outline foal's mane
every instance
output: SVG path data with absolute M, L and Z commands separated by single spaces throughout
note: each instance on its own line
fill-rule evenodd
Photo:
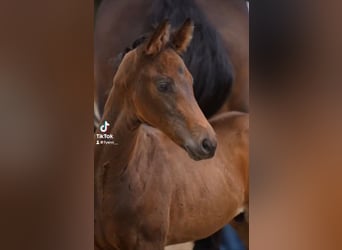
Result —
M 185 20 L 190 18 L 194 23 L 194 31 L 192 40 L 188 48 L 185 53 L 181 55 L 194 80 L 194 91 L 195 97 L 204 115 L 208 118 L 215 114 L 221 107 L 230 93 L 233 81 L 232 65 L 227 52 L 223 44 L 223 40 L 213 26 L 209 22 L 200 9 L 193 0 L 154 0 L 151 11 L 149 23 L 153 24 L 154 27 L 166 19 L 168 19 L 173 28 L 180 27 Z M 125 49 L 119 56 L 119 64 L 125 54 L 145 42 L 150 36 L 150 34 L 145 34 L 133 42 L 131 46 Z
M 141 36 L 135 40 L 133 42 L 131 46 L 125 48 L 123 52 L 118 55 L 119 63 L 120 64 L 125 55 L 130 51 L 135 49 L 146 41 L 149 37 L 147 34 L 145 34 Z

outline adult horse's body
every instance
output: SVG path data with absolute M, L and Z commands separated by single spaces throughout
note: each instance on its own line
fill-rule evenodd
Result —
M 243 111 L 248 111 L 249 58 L 248 19 L 248 10 L 244 0 L 213 0 L 209 1 L 201 0 L 127 0 L 123 1 L 103 0 L 98 10 L 95 27 L 95 99 L 101 114 L 103 113 L 103 108 L 112 85 L 112 80 L 118 66 L 116 59 L 121 52 L 138 37 L 147 32 L 151 31 L 152 27 L 156 25 L 167 17 L 173 26 L 178 26 L 188 18 L 194 19 L 195 29 L 193 41 L 189 49 L 184 55 L 184 61 L 194 79 L 194 87 L 195 97 L 206 117 L 210 117 L 217 112 L 230 110 Z
M 102 122 L 107 121 L 110 125 L 110 133 L 114 135 L 117 145 L 97 145 L 95 151 L 95 240 L 97 249 L 152 250 L 161 250 L 167 245 L 206 237 L 231 221 L 233 217 L 245 210 L 248 202 L 248 115 L 241 113 L 223 114 L 211 120 L 209 124 L 195 100 L 192 88 L 192 78 L 178 53 L 183 53 L 191 40 L 193 28 L 188 20 L 170 39 L 170 28 L 168 22 L 162 23 L 149 40 L 125 55 L 113 80 L 113 86 L 106 104 Z

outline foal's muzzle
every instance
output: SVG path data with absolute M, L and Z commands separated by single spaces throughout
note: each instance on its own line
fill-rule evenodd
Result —
M 201 149 L 204 155 L 210 155 L 208 156 L 213 157 L 215 153 L 217 145 L 216 141 L 213 141 L 207 138 L 203 139 L 201 144 L 202 148 Z
M 197 160 L 201 160 L 211 158 L 214 156 L 216 150 L 217 144 L 216 138 L 210 138 L 206 137 L 203 139 L 199 140 L 199 142 L 190 141 L 186 143 L 184 147 L 187 152 L 192 159 Z

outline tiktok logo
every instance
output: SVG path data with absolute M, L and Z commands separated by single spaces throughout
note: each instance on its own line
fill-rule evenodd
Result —
M 100 131 L 103 132 L 107 132 L 108 127 L 110 126 L 109 122 L 105 121 L 104 120 L 104 124 L 100 126 Z

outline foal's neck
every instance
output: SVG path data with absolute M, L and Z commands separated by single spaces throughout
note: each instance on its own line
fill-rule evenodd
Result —
M 114 90 L 111 96 L 108 101 L 110 107 L 106 113 L 104 117 L 108 118 L 108 122 L 112 125 L 111 130 L 111 134 L 113 134 L 115 142 L 115 147 L 113 151 L 118 153 L 117 158 L 123 160 L 128 158 L 130 153 L 134 146 L 140 123 L 136 116 L 134 111 L 133 106 L 127 99 L 122 99 L 125 95 L 124 90 L 117 90 L 119 91 Z
M 107 159 L 102 159 L 102 164 L 109 164 L 109 166 L 112 177 L 120 175 L 127 166 L 137 138 L 138 130 L 140 123 L 136 115 L 135 109 L 131 97 L 131 92 L 127 86 L 134 83 L 134 72 L 127 72 L 127 68 L 120 67 L 115 76 L 112 89 L 105 106 L 104 120 L 110 123 L 110 132 L 114 138 L 115 145 L 106 145 L 107 149 L 103 148 L 102 156 Z M 129 70 L 135 69 L 132 66 Z
M 119 182 L 113 181 L 124 174 L 129 162 L 130 156 L 133 152 L 138 132 L 139 123 L 132 109 L 125 99 L 126 94 L 124 89 L 117 88 L 112 90 L 105 107 L 105 111 L 103 121 L 106 120 L 110 125 L 110 132 L 114 138 L 115 145 L 97 145 L 95 153 L 95 218 L 96 224 L 95 228 L 97 239 L 97 241 L 104 243 L 101 226 L 99 226 L 103 223 L 102 216 L 102 212 L 98 213 L 103 207 L 104 198 L 106 193 L 115 193 Z

